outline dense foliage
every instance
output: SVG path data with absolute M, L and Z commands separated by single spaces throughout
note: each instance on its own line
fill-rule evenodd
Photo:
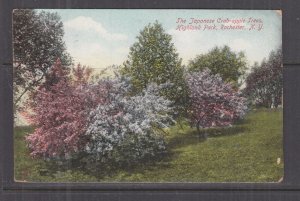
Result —
M 71 154 L 82 151 L 88 139 L 84 134 L 87 128 L 87 121 L 89 110 L 96 106 L 97 102 L 101 102 L 101 98 L 97 96 L 102 91 L 96 88 L 94 89 L 87 85 L 87 81 L 90 74 L 90 71 L 78 65 L 77 68 L 73 69 L 73 75 L 69 76 L 69 71 L 65 71 L 62 67 L 59 59 L 52 68 L 50 73 L 53 78 L 53 86 L 41 85 L 33 96 L 27 103 L 27 117 L 34 126 L 36 128 L 32 134 L 28 135 L 26 139 L 30 148 L 32 156 L 42 156 L 48 158 L 67 158 L 71 156 Z
M 191 123 L 197 127 L 198 131 L 200 131 L 200 128 L 219 127 L 227 126 L 231 125 L 236 120 L 244 116 L 247 108 L 246 105 L 246 98 L 241 97 L 240 93 L 229 84 L 224 82 L 220 76 L 212 74 L 209 69 L 205 69 L 200 72 L 194 72 L 187 75 L 186 79 L 189 89 L 190 103 L 189 112 L 189 116 Z
M 115 162 L 128 165 L 133 164 L 138 161 L 157 156 L 165 151 L 165 143 L 162 129 L 168 126 L 173 121 L 169 115 L 171 111 L 171 102 L 162 97 L 158 93 L 162 86 L 158 86 L 155 84 L 149 84 L 140 94 L 133 96 L 125 96 L 130 90 L 130 80 L 122 76 L 118 76 L 114 79 L 101 81 L 109 85 L 106 102 L 100 105 L 90 113 L 90 123 L 86 134 L 91 139 L 87 145 L 86 150 L 91 156 L 93 160 L 104 162 Z
M 131 81 L 133 85 L 134 94 L 141 92 L 147 87 L 149 83 L 155 83 L 159 85 L 166 83 L 172 83 L 169 87 L 162 89 L 160 94 L 173 102 L 180 111 L 186 102 L 185 98 L 186 96 L 186 88 L 183 75 L 185 71 L 181 65 L 181 60 L 176 52 L 171 35 L 166 33 L 161 24 L 155 22 L 154 24 L 150 24 L 143 29 L 137 37 L 137 42 L 134 43 L 130 49 L 128 59 L 124 64 L 124 68 L 122 72 L 126 75 L 128 75 L 132 78 Z
M 33 91 L 49 77 L 50 68 L 57 58 L 61 58 L 61 62 L 65 67 L 71 64 L 71 58 L 67 52 L 63 39 L 64 32 L 63 29 L 63 25 L 60 18 L 56 13 L 44 12 L 38 12 L 34 10 L 26 9 L 15 9 L 13 13 L 13 46 L 14 52 L 13 56 L 14 74 L 14 99 L 15 109 L 19 106 L 22 99 L 27 92 Z
M 51 87 L 47 84 L 41 86 L 28 103 L 27 111 L 31 112 L 26 115 L 36 128 L 32 134 L 28 135 L 26 139 L 30 148 L 32 156 L 60 159 L 67 159 L 77 155 L 85 155 L 88 160 L 102 162 L 113 162 L 130 164 L 144 159 L 157 156 L 165 151 L 165 143 L 162 129 L 166 127 L 173 121 L 169 114 L 172 110 L 171 106 L 171 101 L 159 96 L 159 91 L 168 85 L 149 84 L 140 94 L 133 96 L 128 96 L 131 87 L 130 78 L 116 75 L 115 79 L 107 78 L 102 78 L 96 83 L 92 84 L 88 84 L 88 79 L 90 75 L 89 69 L 79 66 L 72 71 L 72 75 L 63 69 L 59 59 L 51 70 L 51 75 L 53 78 Z
M 207 53 L 198 55 L 195 59 L 191 60 L 188 66 L 189 71 L 195 72 L 200 71 L 206 68 L 210 69 L 213 74 L 219 74 L 225 82 L 233 84 L 233 86 L 237 87 L 239 86 L 239 82 L 244 74 L 247 67 L 246 58 L 243 52 L 239 52 L 237 53 L 231 50 L 227 45 L 223 47 L 216 47 L 211 50 Z
M 282 62 L 282 53 L 280 48 L 276 51 L 272 51 L 270 54 L 268 59 L 263 61 L 260 65 L 256 63 L 251 70 L 251 72 L 246 79 L 246 86 L 244 92 L 250 102 L 255 105 L 260 106 L 268 107 L 269 108 L 274 107 L 278 107 L 282 102 L 283 73 Z

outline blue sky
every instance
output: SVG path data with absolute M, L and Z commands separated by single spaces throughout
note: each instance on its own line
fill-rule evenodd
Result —
M 194 58 L 198 54 L 205 53 L 215 46 L 229 45 L 235 51 L 244 51 L 248 59 L 250 65 L 256 61 L 260 62 L 263 58 L 268 56 L 271 50 L 278 48 L 281 44 L 281 38 L 282 28 L 280 11 L 271 11 L 261 10 L 259 11 L 243 10 L 179 10 L 149 9 L 145 10 L 121 9 L 63 9 L 59 10 L 47 10 L 53 12 L 57 12 L 61 17 L 64 26 L 65 34 L 64 38 L 68 51 L 73 57 L 76 63 L 80 63 L 95 68 L 101 69 L 114 64 L 120 65 L 127 57 L 131 45 L 136 41 L 136 37 L 145 26 L 158 20 L 163 26 L 166 32 L 172 35 L 173 42 L 180 56 L 183 60 L 183 64 L 187 64 L 189 60 Z M 188 22 L 190 18 L 204 19 L 231 18 L 229 19 L 251 18 L 262 18 L 264 28 L 260 31 L 230 30 L 222 31 L 180 31 L 176 30 L 177 24 L 176 25 L 177 18 L 185 18 Z

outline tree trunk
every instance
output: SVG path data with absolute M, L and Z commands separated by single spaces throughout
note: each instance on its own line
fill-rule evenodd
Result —
M 206 135 L 202 132 L 201 132 L 200 128 L 200 124 L 198 121 L 196 126 L 197 130 L 199 139 L 206 139 Z

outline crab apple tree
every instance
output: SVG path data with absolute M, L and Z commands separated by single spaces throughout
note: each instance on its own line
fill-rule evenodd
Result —
M 140 93 L 134 96 L 126 96 L 131 87 L 130 80 L 123 76 L 120 76 L 113 80 L 106 80 L 105 82 L 110 83 L 110 88 L 108 93 L 107 100 L 104 104 L 99 104 L 98 107 L 91 111 L 90 116 L 90 124 L 86 134 L 91 139 L 87 145 L 86 150 L 93 159 L 93 161 L 108 162 L 112 162 L 124 165 L 129 165 L 147 158 L 154 157 L 165 151 L 166 148 L 162 128 L 166 127 L 173 121 L 170 115 L 172 109 L 170 106 L 172 102 L 158 95 L 162 87 L 155 84 L 150 84 Z
M 218 74 L 212 74 L 210 70 L 206 68 L 203 71 L 191 73 L 186 76 L 186 81 L 189 88 L 189 118 L 192 124 L 196 126 L 199 134 L 202 137 L 204 137 L 202 132 L 200 132 L 200 128 L 221 127 L 230 126 L 234 121 L 243 117 L 245 113 L 247 108 L 246 103 L 246 99 L 241 96 L 240 93 L 229 84 L 224 82 Z
M 51 86 L 45 85 L 41 85 L 26 105 L 27 116 L 27 117 L 35 128 L 34 132 L 28 135 L 26 139 L 32 155 L 34 157 L 54 158 L 63 159 L 70 157 L 72 154 L 80 152 L 85 146 L 88 140 L 88 138 L 84 135 L 87 128 L 87 118 L 89 113 L 89 109 L 96 105 L 102 99 L 95 96 L 101 92 L 100 88 L 97 93 L 95 93 L 96 87 L 88 87 L 87 80 L 90 71 L 84 67 L 78 66 L 73 70 L 73 76 L 70 76 L 69 71 L 64 71 L 64 70 L 59 59 L 51 69 L 52 82 Z

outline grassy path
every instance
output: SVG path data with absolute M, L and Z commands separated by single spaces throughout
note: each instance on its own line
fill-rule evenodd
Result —
M 149 182 L 250 182 L 277 182 L 283 175 L 282 125 L 282 110 L 261 110 L 252 111 L 247 117 L 245 121 L 233 128 L 222 130 L 211 130 L 207 132 L 218 134 L 203 141 L 199 141 L 194 129 L 191 129 L 188 125 L 184 125 L 171 128 L 167 137 L 170 154 L 165 160 L 150 166 L 143 165 L 130 171 L 121 171 L 117 172 L 112 176 L 99 179 L 93 176 L 87 174 L 83 171 L 72 171 L 58 172 L 50 176 L 41 176 L 41 169 L 46 168 L 45 164 L 43 161 L 30 158 L 24 142 L 24 136 L 28 131 L 29 128 L 17 128 L 15 134 L 15 171 L 16 179 L 30 181 L 103 181 L 107 182 L 118 181 L 128 182 L 132 181 Z M 281 162 L 277 163 L 279 157 Z

